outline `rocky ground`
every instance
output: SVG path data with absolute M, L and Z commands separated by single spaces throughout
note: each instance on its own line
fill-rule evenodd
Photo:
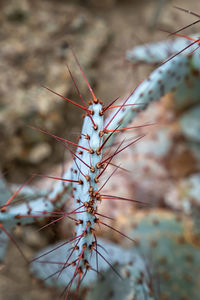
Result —
M 1 170 L 6 171 L 8 180 L 15 182 L 23 182 L 33 171 L 46 172 L 63 161 L 63 148 L 52 139 L 28 127 L 29 126 L 40 126 L 60 136 L 74 139 L 74 133 L 78 132 L 81 125 L 81 111 L 71 106 L 40 86 L 45 85 L 63 95 L 76 99 L 78 98 L 65 64 L 68 64 L 73 73 L 78 80 L 80 88 L 85 99 L 90 99 L 86 84 L 80 74 L 68 45 L 72 45 L 88 78 L 95 88 L 96 95 L 107 103 L 119 96 L 125 97 L 152 68 L 140 66 L 132 66 L 125 59 L 125 51 L 130 48 L 140 43 L 160 40 L 166 37 L 165 33 L 151 28 L 155 20 L 157 1 L 149 0 L 127 0 L 123 1 L 103 0 L 99 6 L 99 1 L 92 0 L 82 1 L 42 1 L 15 0 L 11 1 L 1 1 L 0 30 L 0 64 L 1 68 L 0 81 L 0 149 L 1 153 L 0 166 Z M 54 299 L 58 295 L 58 291 L 48 289 L 29 275 L 28 268 L 15 247 L 10 247 L 4 264 L 0 265 L 0 299 L 39 300 Z M 167 2 L 157 21 L 157 27 L 172 31 L 192 22 L 194 18 L 173 8 L 174 4 L 200 13 L 200 7 L 198 1 L 177 0 Z M 45 235 L 38 233 L 36 228 L 30 228 L 26 231 L 18 227 L 16 234 L 20 245 L 26 254 L 30 258 L 43 246 L 57 239 L 58 232 L 50 229 Z M 198 32 L 198 26 L 193 26 L 188 33 Z M 66 153 L 65 159 L 69 158 Z

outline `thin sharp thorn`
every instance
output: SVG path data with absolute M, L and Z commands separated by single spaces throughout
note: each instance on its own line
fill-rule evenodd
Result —
M 94 101 L 95 103 L 97 99 L 93 91 L 93 90 L 90 85 L 84 73 L 82 68 L 76 55 L 71 45 L 69 43 L 69 48 L 70 48 L 75 59 L 77 64 L 84 79 L 86 83 L 91 94 Z
M 131 171 L 122 167 L 119 166 L 118 165 L 119 169 L 128 173 L 132 172 Z M 110 162 L 108 164 L 112 166 L 116 167 L 118 166 L 114 164 Z
M 111 108 L 110 107 L 121 97 L 119 96 L 111 102 L 107 107 L 102 110 L 102 114 L 103 113 L 107 110 Z
M 120 124 L 119 124 L 116 129 L 113 130 L 111 134 L 107 137 L 99 149 L 100 152 L 102 149 L 108 141 L 110 138 L 117 130 L 120 126 Z
M 143 135 L 139 137 L 135 140 L 129 144 L 118 151 L 111 156 L 107 158 L 103 161 L 100 163 L 103 164 L 104 163 L 112 157 L 116 156 L 118 154 L 130 146 L 138 141 L 146 135 Z
M 79 207 L 73 211 L 68 213 L 66 213 L 57 219 L 50 222 L 51 223 L 46 224 L 39 229 L 38 231 L 40 231 L 49 226 L 56 223 L 69 215 L 75 213 L 77 213 L 77 210 L 83 207 L 85 205 L 83 205 Z
M 68 140 L 57 136 L 53 134 L 52 134 L 46 130 L 40 129 L 33 126 L 27 126 L 29 127 L 40 132 L 48 135 L 56 139 L 56 140 L 60 140 L 65 142 L 67 143 L 83 149 L 83 150 L 90 151 L 90 149 L 88 149 L 77 144 Z
M 34 176 L 43 177 L 47 178 L 52 179 L 63 181 L 74 183 L 78 183 L 81 184 L 81 182 L 76 180 L 67 179 L 56 177 L 50 176 L 39 174 L 33 174 Z
M 98 191 L 97 193 L 99 193 L 102 189 L 107 183 L 114 174 L 119 168 L 119 166 L 117 166 L 107 179 Z
M 96 212 L 95 214 L 100 216 L 111 220 L 116 220 L 114 218 L 107 216 L 104 215 Z
M 99 256 L 103 258 L 102 259 L 106 261 L 106 262 L 118 276 L 122 279 L 121 275 L 118 273 L 118 272 L 112 265 L 99 251 L 94 248 L 94 252 L 95 251 L 99 254 L 97 255 L 101 255 Z
M 129 99 L 134 93 L 142 81 L 133 89 L 133 90 L 129 96 L 128 96 L 124 102 L 113 116 L 107 124 L 104 129 L 104 130 L 107 129 L 110 124 L 114 119 L 116 116 L 121 110 L 126 103 Z
M 53 252 L 54 251 L 55 251 L 61 247 L 79 238 L 81 235 L 80 235 L 78 236 L 77 236 L 73 238 L 66 242 L 66 241 L 63 243 L 54 248 L 47 252 L 46 252 L 43 254 L 37 257 L 32 260 L 31 259 L 31 263 L 41 258 L 42 257 L 43 257 Z
M 131 241 L 135 243 L 136 241 L 126 235 L 118 230 L 107 224 L 99 220 L 98 222 L 101 224 L 102 224 L 107 227 L 115 231 L 121 235 L 125 237 Z
M 197 17 L 200 18 L 200 15 L 191 11 L 177 6 L 172 6 L 175 8 L 182 11 Z
M 141 125 L 135 126 L 133 126 L 125 128 L 121 128 L 113 130 L 107 130 L 107 132 L 111 132 L 115 131 L 115 132 L 127 130 L 132 129 L 142 128 L 145 127 L 154 125 L 157 123 L 152 123 L 148 124 Z
M 109 195 L 103 194 L 101 198 L 104 199 L 120 200 L 128 201 L 133 202 L 137 204 L 148 205 L 146 206 L 150 205 L 148 203 L 139 201 L 132 199 L 121 197 L 120 197 L 113 195 Z
M 81 94 L 79 89 L 73 76 L 67 64 L 68 71 L 71 77 L 76 89 L 79 96 L 84 106 L 87 110 L 88 115 L 92 122 L 95 127 L 95 124 L 90 112 L 88 109 L 86 104 Z
M 107 163 L 106 167 L 104 168 L 103 169 L 97 177 L 97 179 L 99 179 L 105 171 L 113 158 L 115 154 L 115 152 L 116 154 L 118 150 L 124 142 L 125 138 L 118 146 L 113 155 L 112 155 L 108 158 L 105 160 L 109 160 Z M 100 163 L 103 164 L 103 162 Z
M 0 208 L 1 211 L 5 211 L 7 206 L 11 205 L 10 204 L 13 200 L 21 191 L 23 189 L 25 185 L 27 185 L 32 181 L 35 176 L 33 174 L 24 184 L 20 186 L 17 190 L 9 199 L 5 204 L 1 207 Z
M 133 106 L 147 104 L 145 103 L 137 103 L 133 104 L 127 104 L 123 105 L 124 104 L 121 105 L 116 105 L 108 107 L 108 109 L 120 108 L 122 105 L 124 106 L 122 107 L 126 107 Z
M 44 88 L 56 95 L 60 97 L 70 103 L 80 108 L 85 111 L 87 111 L 87 109 L 81 105 L 71 100 L 56 92 L 45 86 L 41 86 Z
M 161 66 L 165 64 L 169 61 L 173 59 L 175 57 L 180 54 L 193 45 L 200 42 L 200 39 L 197 39 L 197 40 L 187 46 L 180 51 L 176 53 L 172 56 L 170 57 L 161 64 L 159 65 Z
M 171 36 L 180 32 L 196 24 L 200 22 L 200 20 L 198 20 L 185 26 L 179 29 L 174 32 L 169 34 L 169 36 Z
M 16 247 L 26 262 L 26 263 L 30 263 L 29 262 L 23 252 L 19 245 L 18 245 L 16 241 L 12 235 L 12 234 L 7 231 L 3 226 L 4 225 L 0 224 L 0 228 L 7 236 L 13 243 Z

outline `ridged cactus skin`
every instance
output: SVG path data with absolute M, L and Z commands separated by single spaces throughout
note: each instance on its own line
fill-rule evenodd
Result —
M 186 299 L 198 299 L 199 295 L 199 288 L 200 272 L 199 268 L 200 260 L 200 253 L 198 245 L 198 239 L 192 235 L 193 230 L 191 220 L 187 219 L 188 218 L 181 219 L 179 215 L 157 210 L 138 218 L 140 219 L 134 223 L 134 228 L 132 233 L 132 237 L 138 240 L 138 250 L 149 263 L 149 264 L 154 280 L 153 288 L 155 292 L 158 291 L 160 295 L 158 299 L 166 299 L 170 300 L 175 299 L 179 300 Z
M 104 117 L 101 113 L 102 109 L 102 104 L 97 100 L 89 106 L 89 111 L 93 112 L 92 118 L 95 125 L 93 125 L 91 119 L 87 116 L 85 117 L 79 142 L 79 146 L 89 149 L 89 151 L 83 150 L 77 150 L 72 169 L 72 179 L 81 181 L 81 184 L 73 183 L 73 197 L 76 204 L 77 212 L 82 211 L 86 211 L 78 215 L 77 220 L 78 218 L 76 229 L 77 236 L 83 236 L 76 245 L 78 248 L 78 255 L 79 257 L 84 250 L 84 259 L 81 260 L 79 268 L 83 271 L 85 270 L 84 264 L 85 260 L 89 262 L 89 258 L 95 239 L 93 234 L 97 217 L 94 215 L 97 210 L 97 203 L 99 199 L 98 188 L 97 184 L 98 180 L 98 176 L 101 171 L 100 165 L 102 158 L 102 151 L 99 150 L 103 142 L 103 137 L 101 137 L 101 132 L 103 132 L 104 126 Z

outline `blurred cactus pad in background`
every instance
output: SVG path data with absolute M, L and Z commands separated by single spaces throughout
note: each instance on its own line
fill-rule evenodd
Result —
M 58 298 L 84 300 L 129 300 L 198 300 L 200 292 L 200 74 L 200 6 L 197 0 L 186 1 L 162 0 L 101 0 L 78 0 L 72 1 L 58 0 L 13 0 L 1 2 L 0 29 L 1 34 L 0 47 L 1 78 L 0 83 L 0 172 L 0 299 L 45 300 Z

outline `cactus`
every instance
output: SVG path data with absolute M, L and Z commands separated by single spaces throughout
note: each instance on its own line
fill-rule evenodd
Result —
M 185 218 L 181 219 L 179 215 L 158 210 L 144 215 L 138 221 L 134 222 L 133 227 L 134 228 L 131 236 L 138 240 L 138 250 L 149 262 L 152 273 L 154 284 L 153 283 L 154 290 L 160 290 L 160 295 L 159 299 L 175 299 L 179 300 L 184 299 L 198 299 L 199 291 L 199 283 L 200 275 L 199 268 L 200 254 L 198 245 L 198 241 L 192 233 L 193 231 L 190 219 Z
M 93 261 L 95 254 L 103 259 L 99 250 L 96 235 L 95 224 L 99 224 L 110 228 L 133 241 L 133 239 L 128 237 L 124 234 L 100 220 L 99 216 L 109 218 L 98 213 L 98 203 L 103 198 L 100 193 L 102 188 L 109 179 L 101 183 L 100 188 L 98 184 L 111 161 L 113 157 L 142 137 L 140 136 L 124 146 L 122 141 L 111 155 L 103 157 L 105 150 L 105 146 L 112 145 L 116 133 L 126 130 L 132 130 L 136 127 L 126 127 L 130 122 L 141 110 L 146 108 L 153 101 L 158 100 L 166 93 L 175 89 L 177 91 L 182 84 L 185 84 L 185 77 L 190 75 L 191 69 L 193 65 L 198 66 L 199 60 L 199 56 L 194 54 L 191 58 L 181 55 L 174 58 L 152 72 L 148 79 L 143 81 L 125 101 L 121 105 L 114 107 L 104 107 L 101 101 L 97 99 L 84 74 L 80 66 L 80 69 L 91 93 L 92 98 L 88 108 L 82 98 L 83 105 L 79 105 L 55 92 L 54 93 L 68 101 L 80 107 L 86 114 L 84 118 L 83 126 L 79 142 L 77 146 L 77 151 L 73 152 L 68 146 L 68 141 L 52 135 L 56 140 L 60 140 L 70 152 L 73 158 L 73 162 L 72 167 L 67 170 L 62 178 L 57 178 L 59 181 L 51 191 L 45 191 L 43 196 L 31 201 L 20 204 L 10 205 L 10 201 L 4 202 L 1 208 L 0 215 L 0 223 L 2 227 L 10 230 L 20 222 L 23 225 L 33 223 L 37 219 L 41 217 L 45 218 L 50 216 L 56 218 L 55 222 L 65 217 L 69 217 L 76 222 L 76 234 L 70 241 L 74 242 L 73 248 L 64 248 L 66 254 L 62 262 L 56 263 L 57 259 L 51 259 L 49 265 L 57 265 L 56 276 L 62 278 L 62 282 L 68 285 L 66 291 L 66 298 L 70 290 L 76 286 L 78 290 L 84 278 L 93 276 L 91 274 L 94 265 Z M 125 280 L 125 286 L 129 285 L 134 287 L 131 293 L 137 299 L 151 299 L 151 290 L 149 287 L 149 279 L 145 279 L 140 286 L 132 278 L 133 274 L 138 280 L 144 267 L 119 266 L 119 273 L 123 274 L 125 268 L 132 274 L 130 279 Z M 70 184 L 72 184 L 72 191 L 75 205 L 75 209 L 70 212 L 56 212 L 55 210 L 63 206 L 70 191 Z M 37 268 L 38 278 L 44 278 L 43 268 Z M 104 122 L 105 114 L 109 108 L 115 109 Z M 116 166 L 111 176 L 117 171 L 120 166 Z M 54 256 L 54 251 L 45 250 L 50 253 Z M 56 179 L 56 177 L 49 176 L 49 178 Z M 172 247 L 170 243 L 165 247 Z M 37 256 L 42 257 L 44 253 Z M 149 229 L 150 233 L 154 233 Z M 48 267 L 50 271 L 52 267 Z

